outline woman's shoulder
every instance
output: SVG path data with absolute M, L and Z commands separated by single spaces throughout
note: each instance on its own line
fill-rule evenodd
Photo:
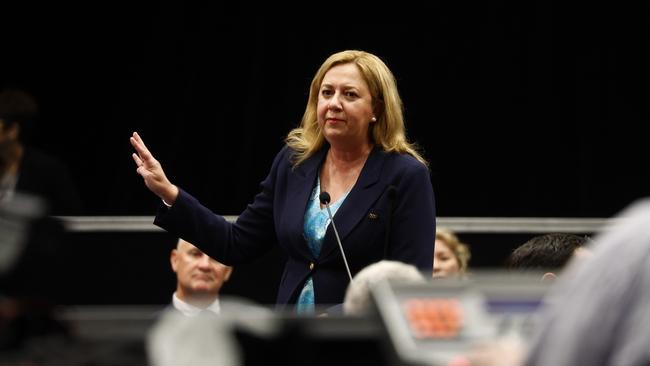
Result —
M 294 150 L 287 145 L 286 144 L 282 146 L 282 147 L 277 153 L 274 159 L 273 164 L 274 166 L 283 165 L 289 165 L 291 161 L 294 151 Z
M 424 171 L 428 172 L 428 167 L 411 155 L 406 153 L 391 152 L 387 152 L 383 151 L 382 153 L 385 157 L 389 169 L 398 171 L 403 172 L 420 172 Z
M 291 174 L 295 170 L 294 163 L 294 158 L 295 150 L 288 146 L 289 145 L 284 145 L 277 153 L 274 159 L 272 164 L 271 169 L 272 174 Z

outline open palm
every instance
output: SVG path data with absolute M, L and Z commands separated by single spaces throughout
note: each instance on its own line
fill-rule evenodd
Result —
M 174 202 L 178 194 L 178 188 L 171 183 L 167 178 L 161 165 L 153 156 L 144 143 L 142 139 L 136 131 L 129 140 L 137 152 L 132 155 L 137 167 L 137 173 L 143 177 L 146 186 L 155 194 L 169 204 Z

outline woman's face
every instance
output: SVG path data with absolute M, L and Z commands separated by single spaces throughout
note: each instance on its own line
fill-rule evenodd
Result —
M 458 261 L 453 252 L 444 241 L 436 239 L 435 242 L 434 257 L 433 272 L 432 276 L 435 278 L 446 277 L 460 272 L 460 266 Z
M 325 74 L 319 90 L 317 112 L 318 122 L 321 127 L 327 141 L 334 147 L 355 147 L 361 144 L 369 144 L 370 140 L 368 130 L 374 116 L 372 105 L 372 98 L 367 84 L 356 65 L 350 63 L 334 66 Z

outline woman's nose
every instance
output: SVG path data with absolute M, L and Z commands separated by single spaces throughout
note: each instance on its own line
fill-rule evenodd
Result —
M 330 98 L 328 108 L 331 110 L 335 110 L 337 111 L 342 109 L 341 103 L 340 102 L 339 95 L 340 94 L 336 93 Z

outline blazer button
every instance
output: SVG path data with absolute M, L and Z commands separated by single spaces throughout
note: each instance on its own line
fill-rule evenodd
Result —
M 310 262 L 309 267 L 310 270 L 313 270 L 314 266 L 314 263 L 312 262 Z

